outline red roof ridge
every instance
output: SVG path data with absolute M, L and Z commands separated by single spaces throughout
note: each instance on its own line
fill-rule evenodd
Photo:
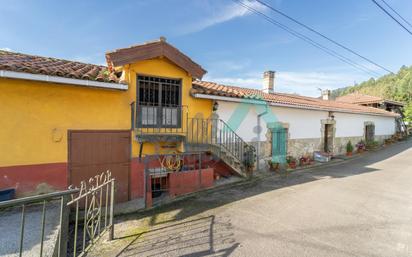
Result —
M 247 88 L 243 87 L 225 85 L 214 82 L 195 80 L 193 83 L 193 94 L 202 94 L 241 98 L 248 98 L 248 96 L 255 95 L 261 96 L 264 101 L 280 104 L 291 105 L 303 108 L 313 108 L 321 110 L 349 112 L 391 116 L 395 117 L 399 115 L 387 111 L 371 107 L 367 107 L 349 103 L 320 99 L 312 97 L 283 93 L 265 93 L 258 89 Z
M 68 60 L 59 58 L 49 57 L 10 51 L 0 50 L 0 70 L 33 74 L 40 74 L 44 75 L 68 78 L 101 82 L 116 83 L 120 82 L 117 76 L 109 70 L 107 66 L 100 65 Z
M 54 61 L 60 61 L 69 62 L 75 64 L 79 64 L 90 65 L 103 68 L 108 68 L 108 66 L 90 63 L 79 61 L 74 60 L 70 60 L 62 58 L 51 57 L 47 56 L 43 56 L 35 54 L 28 54 L 20 52 L 14 51 L 9 51 L 1 49 L 0 50 L 0 55 L 2 51 L 10 54 L 15 54 L 19 55 L 32 57 L 37 58 L 45 58 L 50 59 Z
M 151 41 L 141 44 L 134 45 L 124 48 L 120 48 L 112 51 L 106 52 L 106 59 L 110 70 L 112 67 L 120 66 L 131 63 L 137 61 L 152 59 L 158 57 L 164 56 L 173 62 L 178 66 L 189 73 L 194 77 L 200 79 L 207 72 L 201 66 L 188 56 L 172 45 L 168 43 L 164 37 L 157 40 Z

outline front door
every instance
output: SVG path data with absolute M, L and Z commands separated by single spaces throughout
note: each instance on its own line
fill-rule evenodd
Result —
M 272 131 L 272 144 L 271 148 L 272 150 L 272 162 L 275 163 L 280 163 L 282 164 L 286 162 L 287 148 L 287 141 L 288 129 L 286 128 L 277 128 Z
M 324 135 L 324 152 L 330 153 L 332 152 L 333 138 L 333 124 L 325 124 Z
M 375 130 L 375 126 L 372 124 L 368 125 L 366 125 L 365 128 L 365 141 L 368 142 L 374 141 Z

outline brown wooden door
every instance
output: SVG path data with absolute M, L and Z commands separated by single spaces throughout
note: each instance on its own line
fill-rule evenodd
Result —
M 324 152 L 328 152 L 328 153 L 332 152 L 333 136 L 333 125 L 331 124 L 325 124 L 325 128 L 324 143 Z
M 79 187 L 81 181 L 88 181 L 88 179 L 109 170 L 116 181 L 116 202 L 123 202 L 129 200 L 129 177 L 131 154 L 131 138 L 130 131 L 69 131 L 68 139 L 69 145 L 69 182 L 73 185 Z

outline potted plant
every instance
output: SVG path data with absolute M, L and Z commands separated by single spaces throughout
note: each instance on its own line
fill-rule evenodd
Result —
M 346 146 L 346 155 L 348 156 L 352 156 L 353 148 L 353 146 L 350 140 L 349 140 Z
M 300 159 L 299 157 L 299 164 L 300 166 L 304 166 L 313 164 L 313 160 L 310 156 L 309 154 L 307 154 L 303 155 Z
M 252 146 L 249 146 L 245 147 L 244 157 L 244 161 L 243 163 L 245 168 L 248 175 L 249 176 L 251 175 L 254 169 L 255 165 L 256 156 L 254 147 Z
M 362 139 L 361 141 L 360 141 L 356 144 L 357 152 L 360 153 L 364 152 L 364 151 L 366 147 L 366 145 Z
M 296 160 L 293 156 L 288 156 L 286 157 L 286 161 L 287 163 L 289 168 L 294 169 L 295 169 L 297 165 L 297 161 Z
M 278 171 L 280 167 L 280 163 L 278 162 L 272 162 L 272 160 L 268 160 L 267 163 L 268 161 L 269 170 L 272 171 Z

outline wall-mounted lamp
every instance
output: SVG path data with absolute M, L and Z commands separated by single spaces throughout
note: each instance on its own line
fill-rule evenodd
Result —
M 218 110 L 219 105 L 217 101 L 214 101 L 213 104 L 212 111 L 214 112 Z
M 333 112 L 329 111 L 328 113 L 328 117 L 332 120 L 334 120 L 335 116 L 334 117 Z

